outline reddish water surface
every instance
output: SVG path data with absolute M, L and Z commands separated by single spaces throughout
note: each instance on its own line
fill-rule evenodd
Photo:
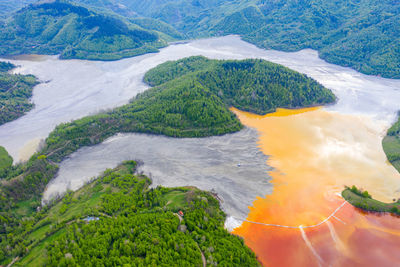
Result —
M 281 109 L 264 117 L 233 109 L 245 126 L 257 128 L 260 135 L 259 145 L 261 150 L 270 157 L 268 164 L 276 169 L 272 173 L 274 189 L 272 194 L 255 200 L 247 219 L 234 233 L 244 237 L 246 244 L 255 251 L 260 261 L 266 266 L 400 266 L 400 218 L 389 215 L 366 214 L 346 203 L 340 194 L 345 185 L 355 185 L 369 191 L 374 198 L 387 202 L 399 197 L 400 175 L 387 161 L 380 142 L 385 129 L 377 122 L 367 117 L 341 114 L 317 108 L 290 110 Z M 252 222 L 269 224 L 265 225 L 256 224 Z

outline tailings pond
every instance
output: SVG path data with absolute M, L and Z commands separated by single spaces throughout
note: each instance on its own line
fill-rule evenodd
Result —
M 80 149 L 62 162 L 58 176 L 50 183 L 44 195 L 44 201 L 55 195 L 63 193 L 67 188 L 76 189 L 107 168 L 112 168 L 123 160 L 140 159 L 145 163 L 140 169 L 151 176 L 155 185 L 178 186 L 193 185 L 202 189 L 215 191 L 221 198 L 223 207 L 229 216 L 225 225 L 235 233 L 244 237 L 246 244 L 252 248 L 265 265 L 280 266 L 324 266 L 360 265 L 365 266 L 391 266 L 400 264 L 398 249 L 400 242 L 400 219 L 389 215 L 366 214 L 345 203 L 340 194 L 345 185 L 355 185 L 369 191 L 377 199 L 388 202 L 400 196 L 400 174 L 387 162 L 380 143 L 388 127 L 394 122 L 400 101 L 400 81 L 364 75 L 351 69 L 327 63 L 319 58 L 317 51 L 307 50 L 291 53 L 259 49 L 235 36 L 229 36 L 171 45 L 158 53 L 112 62 L 95 62 L 76 60 L 61 61 L 54 57 L 37 57 L 12 61 L 20 67 L 14 72 L 34 74 L 46 83 L 36 86 L 32 100 L 37 106 L 24 117 L 0 127 L 0 145 L 4 146 L 16 160 L 23 160 L 33 153 L 40 142 L 57 124 L 122 105 L 139 92 L 149 88 L 141 82 L 145 71 L 163 62 L 193 55 L 201 55 L 218 59 L 261 58 L 284 65 L 312 77 L 334 92 L 339 101 L 333 105 L 292 111 L 283 109 L 266 116 L 258 116 L 233 109 L 247 129 L 240 132 L 223 136 L 197 139 L 179 139 L 138 134 L 119 134 L 98 145 Z

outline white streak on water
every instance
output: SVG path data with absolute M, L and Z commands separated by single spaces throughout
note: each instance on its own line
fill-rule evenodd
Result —
M 312 245 L 305 232 L 303 228 L 301 227 L 299 228 L 303 239 L 305 242 L 307 246 L 315 257 L 316 257 L 319 266 L 322 266 L 323 262 L 324 263 L 322 259 Z
M 326 223 L 328 227 L 332 238 L 335 243 L 336 247 L 338 250 L 339 251 L 344 251 L 346 250 L 344 245 L 343 243 L 337 234 L 332 223 L 329 221 L 326 222 Z

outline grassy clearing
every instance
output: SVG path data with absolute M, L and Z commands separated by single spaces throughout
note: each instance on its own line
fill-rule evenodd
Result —
M 163 197 L 167 204 L 166 203 L 165 207 L 174 211 L 177 211 L 183 207 L 186 206 L 186 194 L 187 192 L 179 190 L 172 190 L 164 195 Z
M 33 248 L 23 259 L 15 263 L 14 266 L 44 266 L 46 257 L 46 251 L 45 247 L 52 242 L 62 235 L 65 234 L 66 230 L 62 229 L 46 238 L 34 247 Z

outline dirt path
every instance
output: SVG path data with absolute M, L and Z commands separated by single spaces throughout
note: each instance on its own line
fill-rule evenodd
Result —
M 7 266 L 7 267 L 11 267 L 17 260 L 18 262 L 19 257 L 17 257 L 13 259 L 12 262 L 10 262 Z
M 197 242 L 196 243 L 196 244 L 201 253 L 202 263 L 203 263 L 203 267 L 206 267 L 206 259 L 203 252 L 202 251 L 199 246 Z

